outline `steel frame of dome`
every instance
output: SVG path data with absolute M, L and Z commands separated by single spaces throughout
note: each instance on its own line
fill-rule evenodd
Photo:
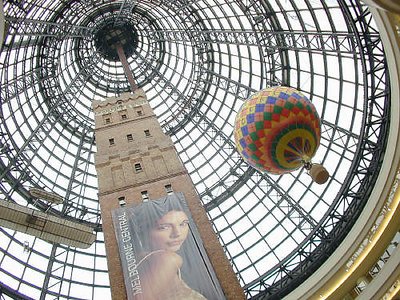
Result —
M 90 101 L 130 91 L 120 62 L 108 60 L 96 51 L 94 36 L 106 22 L 122 18 L 136 28 L 139 43 L 128 61 L 138 85 L 146 91 L 149 101 L 166 133 L 170 135 L 182 160 L 189 172 L 223 246 L 249 299 L 270 299 L 282 297 L 294 289 L 322 264 L 349 232 L 368 199 L 383 160 L 388 131 L 390 89 L 383 47 L 368 8 L 357 1 L 344 0 L 332 1 L 140 1 L 66 1 L 4 1 L 7 31 L 1 54 L 0 188 L 3 199 L 32 207 L 92 226 L 97 233 L 96 243 L 87 251 L 46 242 L 0 227 L 0 295 L 23 299 L 55 297 L 73 299 L 97 299 L 109 290 L 94 165 L 95 142 Z M 322 141 L 317 159 L 326 164 L 332 175 L 327 185 L 315 186 L 302 170 L 283 176 L 263 175 L 246 165 L 235 150 L 232 133 L 233 119 L 241 104 L 251 94 L 264 86 L 290 85 L 310 96 L 322 119 Z M 32 186 L 55 191 L 66 199 L 65 204 L 52 206 L 31 198 L 27 190 Z M 25 241 L 30 243 L 24 253 Z

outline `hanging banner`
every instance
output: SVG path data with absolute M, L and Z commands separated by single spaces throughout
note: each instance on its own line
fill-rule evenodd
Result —
M 138 205 L 118 208 L 112 212 L 113 221 L 121 260 L 128 300 L 166 299 L 217 300 L 225 298 L 214 271 L 204 249 L 202 241 L 188 208 L 182 193 L 176 193 L 160 199 L 144 202 Z

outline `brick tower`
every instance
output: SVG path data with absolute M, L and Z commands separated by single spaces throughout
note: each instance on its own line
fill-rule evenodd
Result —
M 98 177 L 99 197 L 108 264 L 112 296 L 113 300 L 127 299 L 116 237 L 113 226 L 111 211 L 125 205 L 139 204 L 143 201 L 161 198 L 171 191 L 183 193 L 194 221 L 196 224 L 208 256 L 224 293 L 227 299 L 245 299 L 244 294 L 216 236 L 201 204 L 197 193 L 186 170 L 178 157 L 170 137 L 164 134 L 158 121 L 147 101 L 145 94 L 140 88 L 133 93 L 127 93 L 117 97 L 109 98 L 104 101 L 94 101 L 92 106 L 95 116 L 95 132 L 97 148 L 96 161 L 96 168 Z

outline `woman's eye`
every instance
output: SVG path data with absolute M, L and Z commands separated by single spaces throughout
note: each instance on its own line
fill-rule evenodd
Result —
M 189 221 L 187 220 L 183 222 L 179 225 L 182 227 L 185 227 L 189 225 Z
M 166 230 L 170 228 L 170 226 L 168 225 L 159 225 L 158 228 L 160 230 Z

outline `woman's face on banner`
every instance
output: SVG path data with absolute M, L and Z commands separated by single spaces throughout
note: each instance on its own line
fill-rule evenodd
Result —
M 150 235 L 151 243 L 153 250 L 166 250 L 175 252 L 178 251 L 185 240 L 188 234 L 189 230 L 189 220 L 185 212 L 181 211 L 170 211 L 158 220 L 156 226 L 150 231 Z

